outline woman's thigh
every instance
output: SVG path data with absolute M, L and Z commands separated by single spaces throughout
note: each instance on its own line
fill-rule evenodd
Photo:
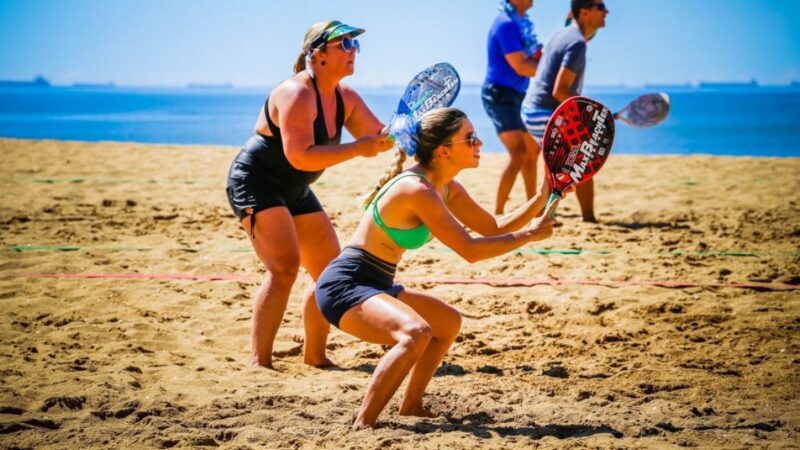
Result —
M 413 328 L 428 325 L 422 316 L 406 303 L 386 294 L 378 294 L 355 306 L 346 311 L 340 320 L 339 329 L 367 342 L 385 345 L 394 345 L 408 332 Z
M 341 251 L 337 235 L 329 218 L 324 211 L 293 216 L 299 247 L 300 261 L 302 265 L 308 272 L 315 281 L 325 268 Z
M 405 303 L 409 306 L 425 320 L 431 327 L 434 337 L 440 337 L 451 336 L 459 331 L 461 324 L 461 316 L 457 309 L 441 300 L 435 297 L 415 291 L 403 290 L 398 295 L 398 299 Z
M 300 252 L 298 242 L 298 238 L 293 219 L 286 207 L 278 206 L 259 211 L 255 215 L 255 233 L 251 233 L 250 227 L 251 215 L 247 215 L 241 220 L 259 259 L 270 270 L 298 269 L 300 262 Z

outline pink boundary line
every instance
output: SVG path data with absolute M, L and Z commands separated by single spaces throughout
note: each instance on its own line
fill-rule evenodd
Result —
M 775 291 L 800 290 L 800 285 L 795 285 L 779 283 L 740 282 L 730 283 L 703 283 L 683 281 L 620 281 L 586 280 L 511 279 L 490 279 L 480 278 L 476 279 L 458 278 L 400 278 L 396 280 L 400 282 L 420 284 L 425 283 L 459 285 L 482 284 L 497 287 L 518 287 L 544 285 L 559 286 L 591 285 L 609 287 L 642 286 L 652 286 L 668 288 L 707 287 L 728 288 L 753 289 Z M 145 280 L 175 280 L 198 281 L 241 281 L 245 282 L 258 281 L 259 277 L 252 275 L 211 274 L 207 275 L 183 274 L 110 273 L 106 274 L 80 273 L 20 273 L 12 275 L 16 277 L 35 278 L 80 279 L 122 279 Z

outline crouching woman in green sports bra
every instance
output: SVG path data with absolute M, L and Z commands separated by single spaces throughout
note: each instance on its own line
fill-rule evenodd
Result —
M 416 165 L 401 173 L 405 152 L 399 149 L 392 167 L 383 177 L 375 191 L 365 200 L 366 211 L 350 243 L 319 277 L 316 288 L 316 302 L 326 319 L 345 332 L 369 342 L 392 346 L 376 367 L 353 427 L 374 426 L 378 416 L 410 371 L 411 375 L 399 411 L 401 415 L 433 417 L 433 413 L 423 406 L 422 398 L 425 388 L 457 335 L 462 320 L 459 312 L 441 300 L 422 293 L 408 290 L 394 283 L 396 265 L 406 250 L 421 247 L 433 236 L 470 262 L 501 255 L 532 241 L 543 240 L 551 235 L 553 222 L 548 213 L 535 217 L 543 208 L 549 195 L 544 182 L 542 191 L 516 210 L 502 217 L 496 218 L 480 207 L 454 178 L 461 170 L 478 166 L 481 143 L 465 113 L 453 108 L 443 108 L 428 112 L 421 119 L 416 132 Z M 484 237 L 473 237 L 465 230 L 465 226 Z

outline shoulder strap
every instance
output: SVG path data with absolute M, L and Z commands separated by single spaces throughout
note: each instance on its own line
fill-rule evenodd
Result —
M 280 136 L 280 128 L 272 120 L 270 116 L 268 106 L 270 95 L 268 95 L 264 103 L 264 114 L 271 132 L 273 136 Z
M 393 179 L 389 184 L 384 186 L 378 194 L 369 205 L 372 207 L 373 218 L 380 227 L 384 229 L 390 228 L 383 221 L 380 216 L 378 212 L 378 208 L 377 203 L 382 196 L 398 181 L 403 178 L 410 176 L 415 176 L 420 178 L 427 179 L 424 175 L 412 172 L 407 172 L 401 174 Z
M 337 133 L 336 131 L 337 136 L 341 134 L 341 132 L 344 122 L 344 105 L 343 98 L 340 93 L 338 86 L 335 91 L 336 97 L 336 123 Z
M 322 122 L 324 125 L 324 111 L 322 107 L 321 97 L 318 89 L 315 77 L 310 76 L 315 92 L 317 111 L 317 121 L 322 117 Z
M 372 204 L 376 205 L 379 199 L 398 181 L 403 178 L 410 176 L 415 176 L 424 179 L 428 180 L 423 174 L 419 174 L 414 172 L 405 172 L 394 178 L 388 185 L 384 186 L 375 198 L 373 199 Z

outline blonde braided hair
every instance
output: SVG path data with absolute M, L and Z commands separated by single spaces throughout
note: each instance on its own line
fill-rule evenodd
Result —
M 370 204 L 382 187 L 390 180 L 396 176 L 402 171 L 404 163 L 406 159 L 406 153 L 400 147 L 396 147 L 395 157 L 392 162 L 389 168 L 380 179 L 378 183 L 373 190 L 366 194 L 362 198 L 362 205 L 365 209 Z
M 425 113 L 420 119 L 416 134 L 413 138 L 416 143 L 416 152 L 414 158 L 422 167 L 430 168 L 434 150 L 452 137 L 460 128 L 463 122 L 467 117 L 462 111 L 455 108 L 438 108 Z M 405 150 L 396 145 L 396 155 L 389 168 L 380 179 L 376 187 L 362 198 L 362 206 L 367 207 L 384 185 L 402 171 L 406 156 Z

